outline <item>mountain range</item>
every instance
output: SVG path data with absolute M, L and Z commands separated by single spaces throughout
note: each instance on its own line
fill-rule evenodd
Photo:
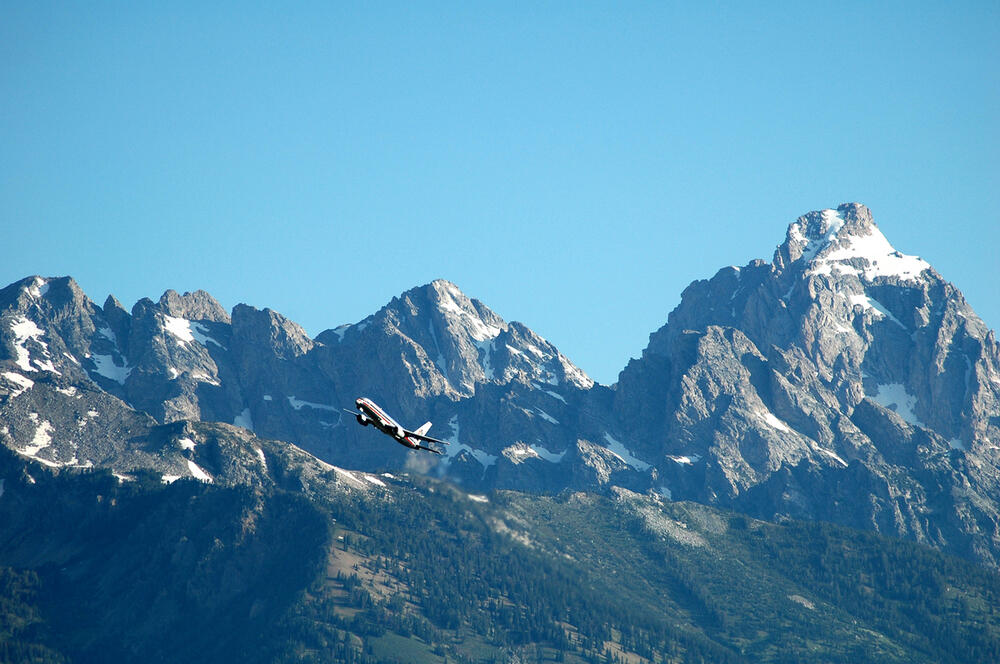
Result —
M 692 503 L 773 523 L 827 522 L 916 542 L 994 569 L 1000 561 L 1000 344 L 958 291 L 922 259 L 895 251 L 862 204 L 810 212 L 790 224 L 770 263 L 758 259 L 692 283 L 641 355 L 624 367 L 615 385 L 598 385 L 548 341 L 520 322 L 509 322 L 444 279 L 409 290 L 357 323 L 326 330 L 311 339 L 300 326 L 275 311 L 239 304 L 228 313 L 205 291 L 142 299 L 128 311 L 111 295 L 98 307 L 70 277 L 27 277 L 0 290 L 0 441 L 13 455 L 0 485 L 0 505 L 52 474 L 109 473 L 123 486 L 169 486 L 181 479 L 260 492 L 291 492 L 321 503 L 386 491 L 401 476 L 440 478 L 473 495 L 561 496 L 584 495 L 635 505 L 636 515 Z M 406 424 L 434 420 L 433 435 L 451 442 L 441 457 L 406 451 L 343 413 L 357 396 L 369 396 Z M 512 526 L 502 526 L 509 535 L 532 542 L 532 529 Z

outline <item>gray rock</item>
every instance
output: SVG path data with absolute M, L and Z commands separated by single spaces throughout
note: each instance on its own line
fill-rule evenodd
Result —
M 72 280 L 30 277 L 0 290 L 0 436 L 7 447 L 55 469 L 105 465 L 123 473 L 146 466 L 177 476 L 207 475 L 236 483 L 289 482 L 296 487 L 338 484 L 326 463 L 366 471 L 407 469 L 446 477 L 475 490 L 508 488 L 542 492 L 627 490 L 716 504 L 772 519 L 788 516 L 828 520 L 922 541 L 994 565 L 1000 560 L 1000 346 L 958 291 L 922 260 L 904 255 L 889 246 L 864 206 L 846 203 L 835 210 L 811 212 L 791 224 L 771 263 L 755 260 L 692 283 L 639 358 L 631 361 L 611 387 L 596 384 L 544 339 L 519 322 L 508 322 L 443 279 L 405 292 L 368 318 L 309 337 L 300 326 L 276 312 L 240 304 L 229 315 L 204 291 L 140 300 L 129 313 L 110 295 L 102 309 L 91 303 Z M 370 396 L 408 427 L 433 419 L 431 434 L 451 442 L 443 456 L 408 451 L 341 411 L 359 396 Z
M 992 563 L 997 562 L 996 507 L 1000 492 L 997 451 L 1000 380 L 997 341 L 956 290 L 922 260 L 900 254 L 882 237 L 866 207 L 849 203 L 836 209 L 809 213 L 792 224 L 771 265 L 759 261 L 718 272 L 712 279 L 691 284 L 663 328 L 654 333 L 642 358 L 631 362 L 620 376 L 614 409 L 631 438 L 657 441 L 669 457 L 698 457 L 705 467 L 656 462 L 674 497 L 713 502 L 772 518 L 783 515 L 830 520 L 934 543 Z M 657 444 L 640 445 L 647 455 L 657 453 Z M 977 468 L 972 485 L 969 468 Z

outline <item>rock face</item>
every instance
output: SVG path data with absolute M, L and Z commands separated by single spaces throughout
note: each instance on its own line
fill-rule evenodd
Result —
M 622 372 L 615 398 L 616 413 L 642 457 L 657 465 L 672 496 L 725 505 L 771 518 L 784 514 L 830 520 L 924 541 L 996 562 L 1000 424 L 1000 352 L 995 338 L 956 290 L 921 259 L 896 252 L 876 227 L 867 208 L 854 203 L 805 215 L 791 225 L 771 264 L 760 261 L 720 270 L 712 279 L 691 284 L 665 326 L 651 335 L 648 348 Z M 688 463 L 663 463 L 684 458 Z
M 30 277 L 0 291 L 0 330 L 6 355 L 0 393 L 12 420 L 23 423 L 4 441 L 44 462 L 59 449 L 58 439 L 79 440 L 76 419 L 41 418 L 53 428 L 55 445 L 46 445 L 44 453 L 31 444 L 39 423 L 23 418 L 54 406 L 28 406 L 46 390 L 35 389 L 40 380 L 55 385 L 57 398 L 84 400 L 73 409 L 103 413 L 114 403 L 112 420 L 122 422 L 139 417 L 147 426 L 187 421 L 229 422 L 263 436 L 296 443 L 326 461 L 355 468 L 399 469 L 411 463 L 428 472 L 451 476 L 478 486 L 504 486 L 556 490 L 570 482 L 578 437 L 601 437 L 600 422 L 610 417 L 610 389 L 598 386 L 549 343 L 519 323 L 507 323 L 481 303 L 466 296 L 453 284 L 441 280 L 406 292 L 364 321 L 323 332 L 313 341 L 298 324 L 273 311 L 239 304 L 229 317 L 209 294 L 167 292 L 156 302 L 143 298 L 128 312 L 110 295 L 102 309 L 91 303 L 72 280 Z M 454 441 L 442 459 L 414 455 L 356 424 L 340 410 L 360 395 L 369 395 L 409 425 L 430 417 L 438 423 L 434 434 Z M 66 465 L 109 464 L 113 454 L 76 455 L 64 450 Z M 529 451 L 522 455 L 502 452 L 520 446 Z M 167 475 L 179 469 L 164 467 Z
M 0 291 L 0 437 L 9 448 L 51 466 L 107 465 L 125 472 L 161 454 L 128 441 L 147 440 L 156 427 L 214 421 L 235 424 L 263 438 L 292 442 L 330 464 L 371 471 L 409 468 L 450 478 L 472 489 L 509 488 L 547 492 L 568 488 L 603 491 L 618 487 L 725 506 L 768 518 L 790 516 L 829 520 L 927 542 L 995 565 L 1000 557 L 1000 346 L 960 293 L 923 260 L 896 252 L 877 228 L 865 206 L 850 204 L 807 214 L 791 224 L 771 263 L 757 260 L 691 284 L 641 357 L 628 363 L 614 387 L 597 385 L 549 343 L 520 323 L 508 322 L 443 279 L 408 291 L 359 323 L 327 330 L 311 339 L 300 326 L 274 311 L 239 304 L 229 315 L 204 291 L 140 300 L 129 313 L 112 296 L 99 308 L 69 279 L 26 278 Z M 431 435 L 451 441 L 444 456 L 414 453 L 361 426 L 340 410 L 361 395 L 371 397 L 408 427 L 433 419 Z M 192 474 L 185 456 L 174 457 L 163 472 Z

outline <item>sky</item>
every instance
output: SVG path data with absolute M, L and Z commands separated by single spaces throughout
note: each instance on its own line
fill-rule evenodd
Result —
M 857 200 L 869 206 L 880 229 L 900 252 L 922 256 L 958 288 L 993 330 L 1000 323 L 1000 3 L 905 2 L 293 3 L 7 2 L 0 11 L 0 287 L 29 275 L 72 276 L 98 305 L 112 292 L 129 308 L 140 298 L 204 288 L 228 309 L 241 302 L 283 313 L 313 334 L 362 319 L 410 288 L 444 277 L 509 321 L 521 320 L 601 383 L 610 384 L 664 322 L 686 286 L 728 265 L 771 258 L 789 223 L 809 211 Z

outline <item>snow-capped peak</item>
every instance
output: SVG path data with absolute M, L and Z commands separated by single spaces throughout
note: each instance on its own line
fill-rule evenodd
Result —
M 863 276 L 865 280 L 870 281 L 878 277 L 894 276 L 908 280 L 915 280 L 919 274 L 931 266 L 919 257 L 905 255 L 895 249 L 873 223 L 868 229 L 868 234 L 851 234 L 839 241 L 821 256 L 814 259 L 810 274 L 830 274 L 834 270 Z
M 872 220 L 870 211 L 863 205 L 853 203 L 839 206 L 836 210 L 828 209 L 812 212 L 800 218 L 789 226 L 785 243 L 777 251 L 775 262 L 780 267 L 796 264 L 804 265 L 805 274 L 852 274 L 869 281 L 882 277 L 896 277 L 907 280 L 914 280 L 931 265 L 918 257 L 902 254 L 893 247 Z

